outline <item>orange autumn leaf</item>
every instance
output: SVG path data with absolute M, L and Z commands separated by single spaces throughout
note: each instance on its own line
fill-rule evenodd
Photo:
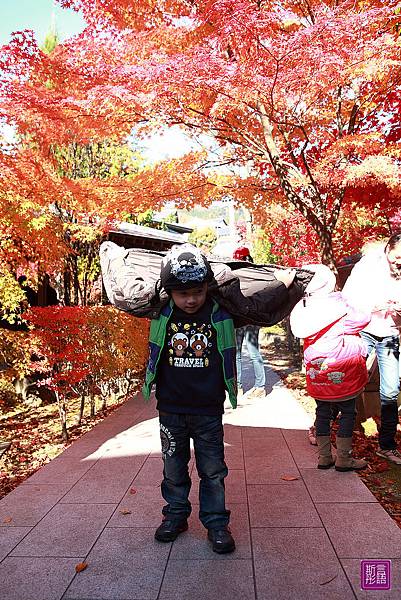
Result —
M 75 569 L 77 573 L 85 570 L 88 566 L 89 565 L 85 562 L 80 562 L 82 563 L 78 563 L 75 567 Z
M 3 522 L 7 524 L 12 522 L 12 517 L 6 517 Z
M 294 481 L 299 479 L 299 477 L 291 475 L 283 475 L 281 478 L 282 480 L 287 481 Z
M 130 490 L 130 494 L 134 495 L 134 494 L 138 493 L 137 492 L 135 488 L 131 488 Z
M 133 512 L 128 509 L 123 509 L 119 511 L 120 513 L 124 515 L 131 514 L 133 514 L 131 513 Z

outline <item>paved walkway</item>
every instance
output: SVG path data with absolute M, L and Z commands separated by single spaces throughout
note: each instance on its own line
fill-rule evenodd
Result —
M 401 531 L 354 473 L 338 473 L 334 470 L 320 471 L 316 469 L 316 449 L 308 444 L 305 431 L 310 420 L 272 371 L 267 367 L 267 398 L 244 402 L 237 411 L 228 410 L 225 419 L 226 456 L 230 471 L 227 481 L 227 503 L 232 511 L 232 529 L 238 548 L 232 555 L 220 556 L 212 552 L 197 518 L 197 476 L 194 469 L 191 497 L 194 508 L 189 530 L 171 544 L 160 544 L 154 540 L 153 533 L 160 521 L 161 500 L 159 487 L 162 469 L 156 414 L 152 405 L 145 405 L 140 395 L 132 399 L 3 499 L 0 504 L 0 600 L 233 600 L 300 600 L 399 599 L 401 595 Z M 392 592 L 360 591 L 360 559 L 392 559 Z M 89 563 L 86 570 L 76 574 L 75 565 L 83 561 Z

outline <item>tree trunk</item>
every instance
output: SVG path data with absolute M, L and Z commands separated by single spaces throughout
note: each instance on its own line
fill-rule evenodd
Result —
M 84 411 L 85 403 L 85 392 L 82 392 L 80 399 L 80 405 L 78 418 L 77 423 L 78 426 L 81 425 L 82 420 Z
M 319 238 L 320 245 L 321 251 L 321 257 L 322 263 L 328 266 L 337 274 L 337 270 L 333 251 L 332 240 L 332 235 L 330 231 L 322 223 L 311 224 Z
M 95 396 L 93 392 L 91 390 L 90 395 L 90 417 L 94 417 L 96 413 L 95 406 Z
M 102 403 L 101 410 L 103 411 L 106 409 L 107 405 L 107 398 L 109 394 L 110 390 L 110 385 L 106 382 L 107 383 L 102 382 L 100 385 L 101 395 L 102 399 Z
M 78 305 L 79 303 L 79 286 L 78 271 L 77 256 L 73 256 L 72 258 L 71 256 L 71 262 L 73 281 L 73 297 L 74 305 Z
M 60 420 L 61 426 L 62 439 L 66 442 L 69 440 L 69 436 L 67 426 L 67 414 L 65 402 L 64 398 L 57 392 L 56 393 L 57 401 Z
M 68 259 L 63 274 L 64 299 L 64 305 L 66 306 L 70 306 L 71 304 L 71 276 L 69 267 L 68 263 Z

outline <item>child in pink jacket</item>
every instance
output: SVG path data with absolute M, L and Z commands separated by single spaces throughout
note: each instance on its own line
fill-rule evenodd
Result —
M 356 459 L 351 456 L 352 436 L 355 419 L 356 398 L 363 391 L 368 379 L 366 364 L 367 349 L 359 333 L 370 321 L 370 316 L 360 312 L 348 305 L 341 293 L 333 291 L 336 283 L 335 276 L 326 265 L 310 265 L 304 267 L 314 271 L 315 275 L 305 290 L 305 295 L 294 308 L 290 317 L 291 328 L 294 336 L 304 339 L 304 356 L 307 391 L 316 400 L 316 439 L 319 451 L 318 469 L 327 469 L 334 465 L 337 471 L 348 471 L 361 469 L 367 466 L 366 461 Z M 339 427 L 336 439 L 337 454 L 335 462 L 331 453 L 330 435 L 330 423 L 333 404 L 340 410 Z

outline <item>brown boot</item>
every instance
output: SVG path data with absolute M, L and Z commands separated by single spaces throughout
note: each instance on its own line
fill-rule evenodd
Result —
M 365 460 L 353 458 L 351 453 L 352 449 L 352 437 L 347 437 L 347 438 L 336 436 L 337 454 L 337 458 L 335 464 L 335 469 L 338 471 L 343 472 L 355 470 L 359 470 L 367 467 L 367 463 Z
M 319 452 L 318 469 L 328 469 L 333 466 L 335 462 L 332 455 L 331 450 L 330 436 L 316 436 L 316 440 Z

